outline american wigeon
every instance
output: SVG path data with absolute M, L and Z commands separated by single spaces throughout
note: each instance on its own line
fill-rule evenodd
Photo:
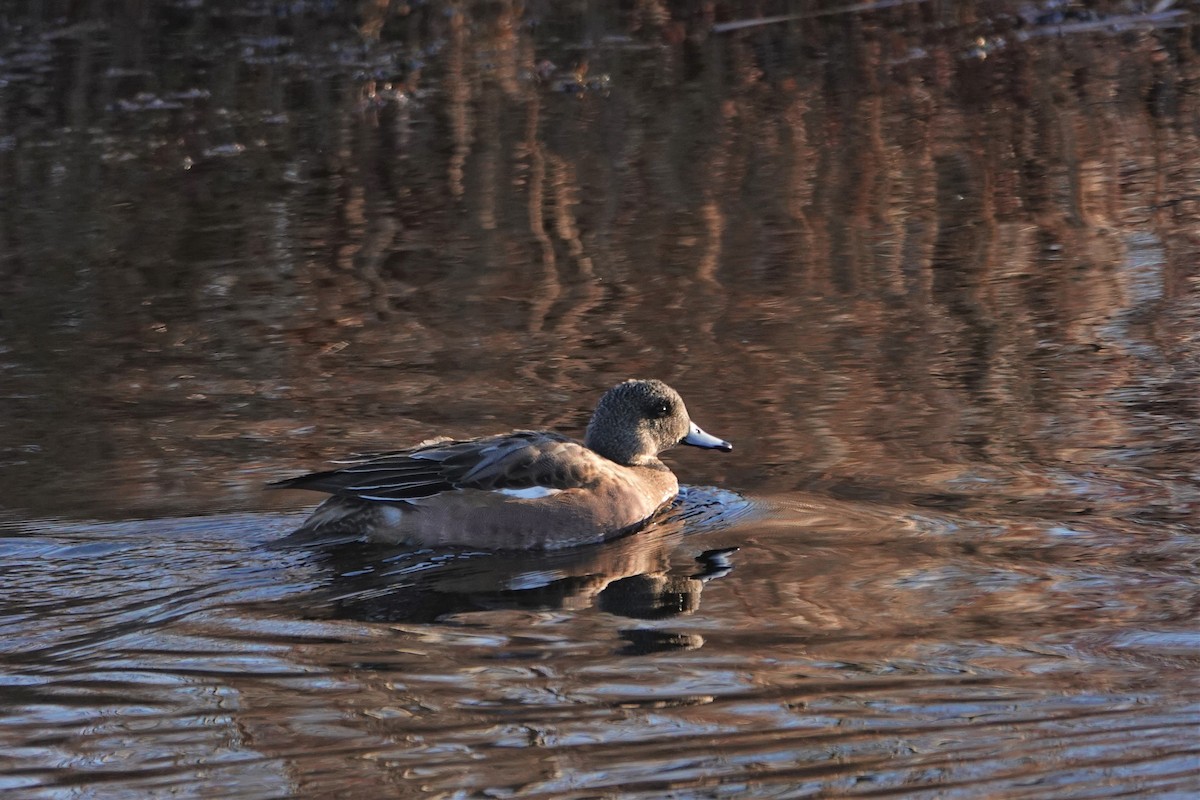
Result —
M 353 537 L 381 543 L 407 543 L 427 546 L 458 545 L 500 550 L 562 548 L 605 541 L 636 529 L 678 495 L 677 477 L 657 457 L 660 452 L 679 443 L 729 452 L 732 445 L 699 429 L 691 420 L 679 394 L 659 380 L 629 380 L 604 393 L 588 425 L 583 443 L 557 433 L 524 430 L 466 441 L 432 440 L 410 449 L 362 458 L 341 469 L 303 475 L 270 484 L 270 488 L 297 488 L 332 493 L 292 536 L 313 539 Z

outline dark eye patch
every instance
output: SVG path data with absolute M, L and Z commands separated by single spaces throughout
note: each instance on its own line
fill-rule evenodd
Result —
M 673 410 L 671 404 L 666 401 L 659 401 L 652 404 L 649 410 L 649 418 L 663 418 L 670 415 Z

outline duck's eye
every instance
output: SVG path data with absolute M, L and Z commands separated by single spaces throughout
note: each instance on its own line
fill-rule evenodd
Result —
M 669 402 L 665 401 L 660 401 L 651 406 L 650 413 L 651 418 L 663 418 L 670 415 L 672 412 L 672 408 Z

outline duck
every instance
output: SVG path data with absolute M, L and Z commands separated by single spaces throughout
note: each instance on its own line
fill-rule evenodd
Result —
M 679 481 L 658 455 L 677 444 L 728 452 L 732 444 L 708 433 L 691 420 L 680 394 L 659 379 L 625 380 L 603 393 L 587 426 L 583 442 L 553 431 L 516 430 L 503 434 L 460 440 L 443 437 L 422 442 L 408 449 L 355 457 L 336 469 L 305 474 L 271 483 L 267 488 L 316 490 L 330 494 L 287 539 L 293 541 L 359 540 L 373 543 L 430 547 L 456 546 L 489 550 L 546 550 L 595 544 L 636 532 L 679 494 Z

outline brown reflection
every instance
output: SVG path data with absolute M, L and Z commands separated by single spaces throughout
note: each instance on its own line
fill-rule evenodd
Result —
M 1197 60 L 1186 35 L 1173 29 L 1069 39 L 1023 35 L 1044 22 L 967 7 L 802 18 L 713 36 L 710 24 L 750 13 L 735 4 L 686 9 L 650 3 L 630 15 L 467 3 L 448 9 L 367 2 L 357 12 L 361 34 L 343 40 L 308 17 L 263 19 L 260 31 L 238 32 L 241 55 L 207 78 L 174 60 L 157 83 L 125 63 L 152 53 L 98 39 L 54 38 L 41 73 L 12 66 L 0 99 L 12 133 L 0 145 L 6 310 L 2 326 L 12 386 L 0 432 L 12 494 L 27 508 L 155 511 L 261 504 L 255 485 L 288 464 L 440 434 L 478 434 L 519 425 L 577 430 L 597 388 L 631 375 L 656 375 L 680 385 L 701 420 L 739 444 L 739 458 L 718 466 L 678 456 L 681 469 L 705 481 L 771 493 L 848 482 L 935 493 L 961 477 L 1000 495 L 1056 483 L 1063 464 L 1120 471 L 1114 452 L 1162 466 L 1197 433 L 1177 369 L 1194 361 L 1186 320 L 1195 262 L 1193 181 L 1199 146 L 1188 122 Z M 190 45 L 201 54 L 234 23 L 221 9 L 190 11 Z M 164 12 L 144 24 L 173 42 L 182 20 Z M 1002 24 L 1021 26 L 1022 36 L 997 36 Z
M 528 210 L 530 231 L 540 250 L 540 265 L 543 277 L 530 297 L 531 313 L 529 328 L 531 333 L 536 333 L 542 329 L 547 314 L 563 291 L 558 279 L 556 253 L 545 226 L 544 209 L 546 205 L 547 161 L 540 138 L 540 127 L 541 113 L 540 102 L 535 96 L 528 106 L 526 124 L 527 137 L 523 149 L 529 163 Z

